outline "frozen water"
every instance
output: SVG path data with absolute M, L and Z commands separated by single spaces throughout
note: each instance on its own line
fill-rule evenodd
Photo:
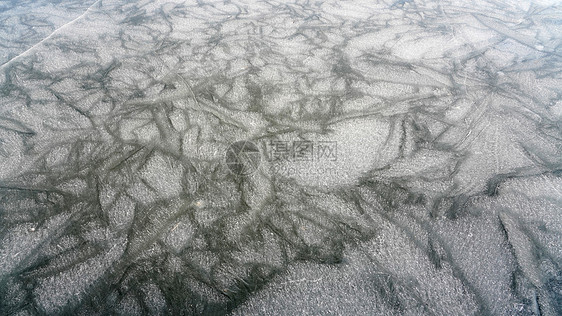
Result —
M 275 315 L 561 315 L 562 309 L 562 7 L 558 1 L 336 1 L 218 1 L 30 0 L 0 2 L 0 301 L 0 315 L 82 314 Z M 247 141 L 261 153 L 241 151 L 227 153 L 231 143 Z

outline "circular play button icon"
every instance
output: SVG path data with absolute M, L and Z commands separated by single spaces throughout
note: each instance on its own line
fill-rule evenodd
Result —
M 250 141 L 239 141 L 230 145 L 226 152 L 225 158 L 227 166 L 232 173 L 238 176 L 246 176 L 256 171 L 260 165 L 261 155 L 258 146 L 254 143 Z

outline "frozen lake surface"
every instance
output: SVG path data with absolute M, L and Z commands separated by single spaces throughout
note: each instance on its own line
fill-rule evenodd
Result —
M 0 2 L 0 315 L 106 314 L 251 315 L 562 315 L 562 5 L 557 1 L 372 1 L 230 1 L 20 0 Z

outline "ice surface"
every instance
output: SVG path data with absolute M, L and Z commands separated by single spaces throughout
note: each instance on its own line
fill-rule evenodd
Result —
M 0 315 L 80 314 L 277 315 L 562 315 L 562 26 L 562 8 L 558 1 L 316 1 L 209 1 L 38 0 L 0 2 L 0 306 Z M 250 140 L 261 153 L 238 151 L 239 155 L 226 155 L 232 143 Z

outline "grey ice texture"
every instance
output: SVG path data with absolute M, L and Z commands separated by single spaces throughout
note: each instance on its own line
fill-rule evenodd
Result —
M 561 315 L 562 308 L 562 7 L 558 1 L 420 1 L 240 1 L 0 0 L 0 315 L 227 315 Z M 337 160 L 321 162 L 271 161 L 264 156 L 257 171 L 241 177 L 230 172 L 223 159 L 230 144 L 244 139 L 256 143 L 264 154 L 271 141 L 337 141 Z

